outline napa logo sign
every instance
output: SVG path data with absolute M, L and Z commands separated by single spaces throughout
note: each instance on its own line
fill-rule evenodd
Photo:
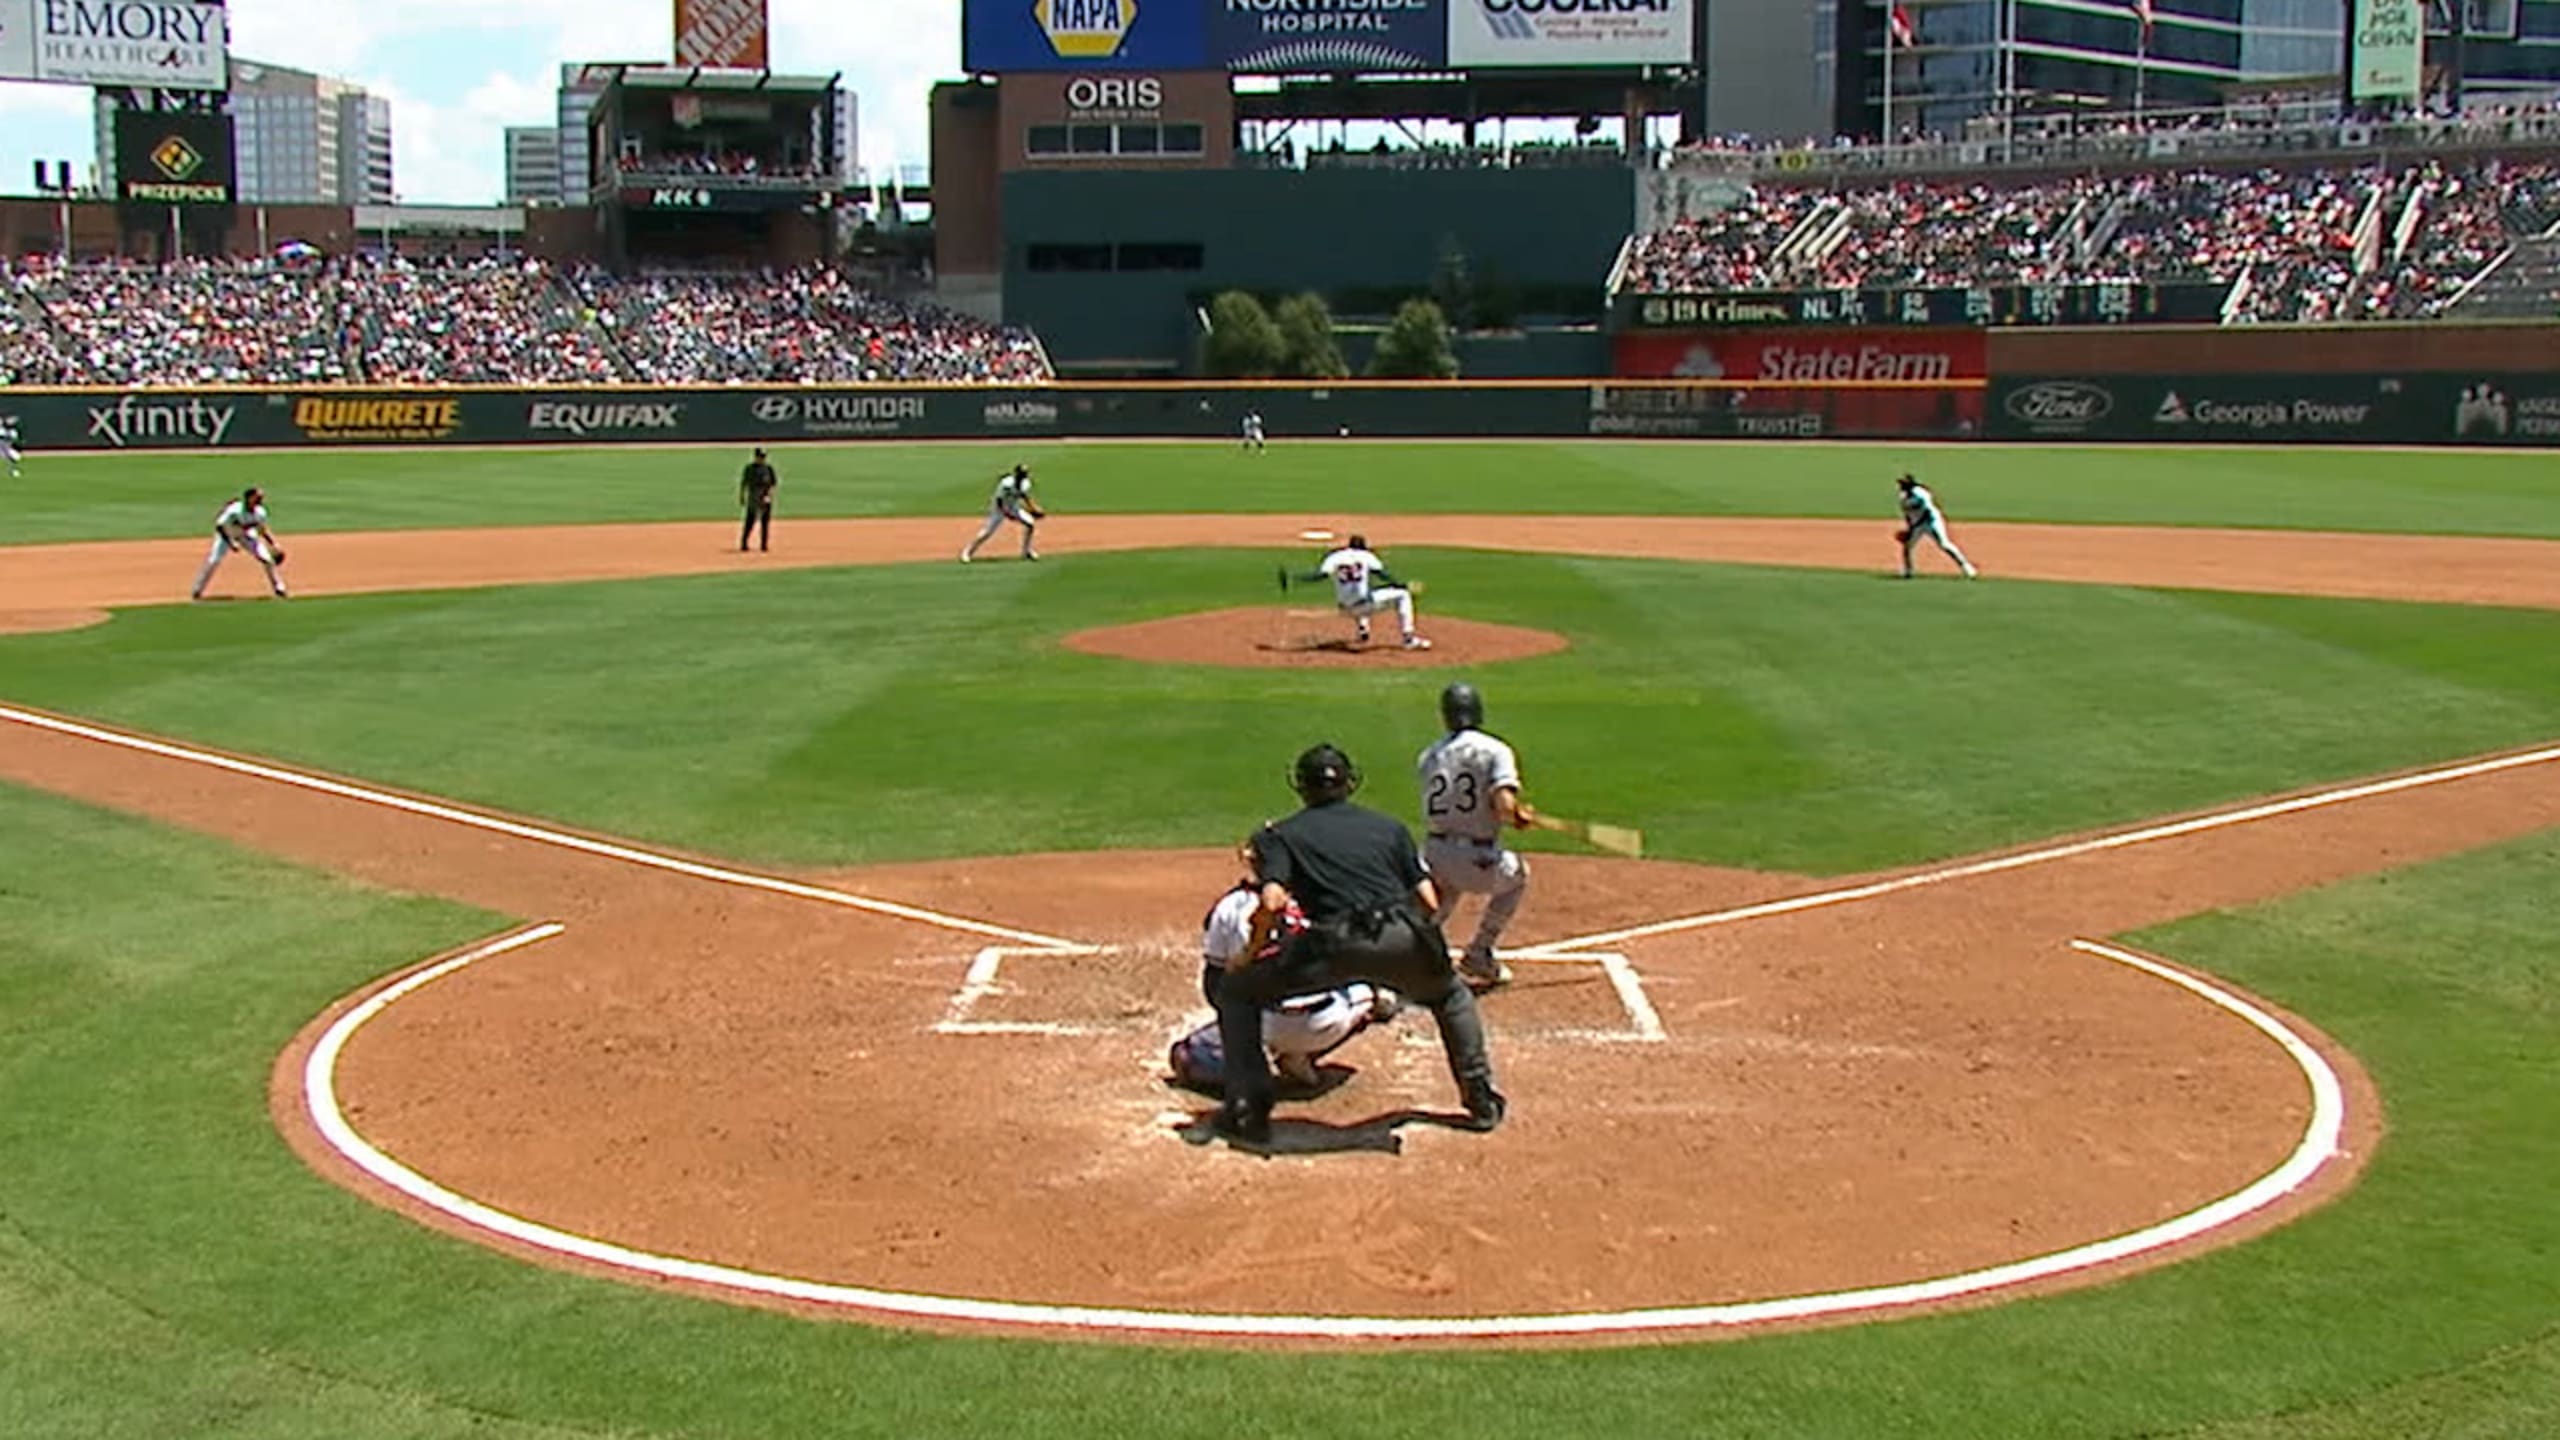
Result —
M 1085 60 L 1110 58 L 1116 54 L 1134 22 L 1137 9 L 1136 0 L 1035 0 L 1033 8 L 1036 21 L 1060 58 Z
M 1167 72 L 1226 68 L 1207 58 L 1205 14 L 1209 0 L 962 0 L 963 65 L 973 74 L 1054 73 L 1104 69 Z

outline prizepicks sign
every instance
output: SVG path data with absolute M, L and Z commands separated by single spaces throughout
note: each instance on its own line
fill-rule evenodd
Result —
M 226 15 L 222 5 L 181 0 L 0 0 L 0 79 L 177 90 L 222 90 L 228 87 Z

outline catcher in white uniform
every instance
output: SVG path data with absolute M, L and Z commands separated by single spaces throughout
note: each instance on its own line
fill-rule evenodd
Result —
M 1914 551 L 1923 538 L 1933 541 L 1940 550 L 1956 563 L 1965 577 L 1974 579 L 1979 575 L 1976 567 L 1946 534 L 1944 517 L 1930 490 L 1908 472 L 1898 477 L 1899 505 L 1904 526 L 1896 533 L 1902 554 L 1901 578 L 1912 578 Z
M 224 558 L 235 549 L 249 555 L 259 563 L 276 598 L 287 598 L 289 592 L 278 570 L 286 560 L 285 552 L 270 527 L 262 490 L 252 486 L 222 508 L 215 518 L 213 543 L 191 590 L 191 599 L 202 600 L 207 586 Z
M 1508 982 L 1512 973 L 1497 957 L 1496 944 L 1524 898 L 1530 872 L 1524 858 L 1501 843 L 1503 828 L 1527 829 L 1536 822 L 1536 810 L 1521 798 L 1521 779 L 1514 749 L 1483 729 L 1483 701 L 1474 685 L 1456 681 L 1442 690 L 1439 707 L 1449 733 L 1423 751 L 1417 761 L 1426 836 L 1423 858 L 1442 899 L 1435 919 L 1445 927 L 1466 894 L 1485 896 L 1485 905 L 1474 935 L 1466 947 L 1458 967 L 1469 984 L 1483 990 Z
M 1365 645 L 1371 640 L 1371 616 L 1381 609 L 1392 610 L 1398 621 L 1404 649 L 1413 650 L 1431 649 L 1431 642 L 1416 631 L 1412 592 L 1388 572 L 1384 561 L 1369 549 L 1365 535 L 1351 534 L 1347 546 L 1324 555 L 1316 569 L 1293 576 L 1284 566 L 1279 574 L 1284 594 L 1293 580 L 1332 583 L 1338 612 L 1355 619 L 1358 643 Z
M 1374 1023 L 1391 1019 L 1402 1006 L 1396 994 L 1360 981 L 1336 989 L 1284 1000 L 1264 1013 L 1264 1042 L 1280 1079 L 1305 1091 L 1323 1088 L 1317 1062 Z M 1213 1008 L 1228 963 L 1247 949 L 1260 900 L 1260 885 L 1247 878 L 1225 894 L 1204 918 L 1202 992 Z M 1219 1027 L 1214 1018 L 1175 1041 L 1167 1059 L 1176 1082 L 1204 1093 L 1224 1094 L 1224 1063 Z M 1263 946 L 1263 959 L 1275 955 L 1291 936 L 1306 926 L 1294 904 L 1282 916 Z
M 997 482 L 991 496 L 987 517 L 981 531 L 964 547 L 959 557 L 962 563 L 970 563 L 980 546 L 1009 521 L 1023 527 L 1021 554 L 1022 559 L 1035 561 L 1039 558 L 1034 543 L 1037 522 L 1045 517 L 1045 510 L 1032 496 L 1032 477 L 1026 466 L 1017 464 Z

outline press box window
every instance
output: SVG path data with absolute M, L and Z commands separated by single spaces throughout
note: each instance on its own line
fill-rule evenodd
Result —
M 1113 267 L 1113 247 L 1107 244 L 1032 244 L 1027 249 L 1026 266 L 1032 272 L 1109 272 Z
M 1079 125 L 1070 127 L 1070 143 L 1072 152 L 1078 155 L 1105 155 L 1113 153 L 1114 127 L 1107 125 Z
M 1199 155 L 1204 153 L 1204 135 L 1202 125 L 1185 123 L 1163 126 L 1161 153 L 1179 155 Z
M 1123 271 L 1197 271 L 1203 268 L 1203 246 L 1197 243 L 1169 242 L 1122 243 L 1118 248 L 1117 269 Z
M 1150 124 L 1125 124 L 1117 127 L 1118 153 L 1125 155 L 1141 155 L 1157 153 L 1161 148 L 1161 127 Z
M 1068 128 L 1063 125 L 1036 125 L 1029 128 L 1026 144 L 1026 153 L 1036 156 L 1055 156 L 1069 153 Z

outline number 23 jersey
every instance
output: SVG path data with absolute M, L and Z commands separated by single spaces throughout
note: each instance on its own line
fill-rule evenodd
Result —
M 1515 753 L 1507 743 L 1484 731 L 1470 729 L 1450 733 L 1421 753 L 1417 762 L 1426 831 L 1432 835 L 1486 841 L 1498 839 L 1503 824 L 1492 800 L 1495 791 L 1508 786 L 1516 791 L 1522 785 Z

